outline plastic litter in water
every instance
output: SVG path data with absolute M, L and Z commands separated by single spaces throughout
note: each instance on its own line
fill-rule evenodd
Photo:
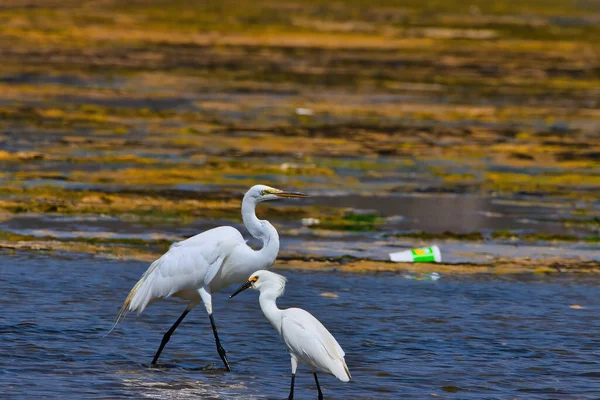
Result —
M 441 254 L 440 250 L 438 246 L 432 246 L 430 247 L 426 247 L 413 249 L 400 252 L 391 253 L 389 254 L 391 261 L 396 262 L 442 262 Z

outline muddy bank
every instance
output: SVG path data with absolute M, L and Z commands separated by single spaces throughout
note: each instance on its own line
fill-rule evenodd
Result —
M 505 10 L 481 1 L 453 1 L 431 7 L 421 2 L 367 6 L 351 0 L 342 7 L 315 0 L 300 7 L 295 3 L 257 4 L 244 1 L 219 6 L 175 1 L 137 1 L 134 8 L 112 0 L 89 6 L 83 4 L 13 0 L 0 7 L 0 197 L 0 235 L 6 246 L 44 247 L 115 253 L 162 250 L 170 242 L 223 223 L 240 227 L 239 202 L 244 191 L 256 182 L 305 191 L 313 197 L 307 201 L 261 207 L 258 214 L 274 223 L 288 243 L 287 252 L 304 253 L 300 243 L 308 241 L 311 255 L 372 257 L 394 248 L 444 241 L 466 244 L 481 243 L 519 258 L 507 246 L 564 247 L 569 254 L 598 245 L 600 213 L 599 62 L 597 7 L 534 1 Z
M 338 271 L 356 273 L 403 272 L 425 274 L 435 272 L 441 274 L 495 274 L 499 275 L 529 273 L 541 274 L 590 273 L 600 273 L 600 261 L 579 257 L 568 258 L 558 257 L 549 257 L 533 259 L 526 257 L 496 258 L 483 262 L 469 263 L 396 263 L 388 261 L 371 259 L 362 259 L 350 256 L 334 257 L 297 255 L 283 252 L 274 265 L 275 269 Z M 82 238 L 78 240 L 4 240 L 0 241 L 0 248 L 9 253 L 33 251 L 41 251 L 59 254 L 64 252 L 88 254 L 107 259 L 154 261 L 167 249 L 170 242 L 160 240 L 142 245 L 135 241 L 123 242 L 107 240 L 91 240 Z

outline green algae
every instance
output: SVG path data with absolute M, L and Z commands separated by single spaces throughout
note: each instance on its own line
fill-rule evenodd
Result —
M 579 236 L 563 234 L 552 234 L 540 232 L 534 233 L 518 233 L 508 230 L 499 230 L 486 234 L 479 232 L 458 233 L 447 231 L 439 233 L 424 232 L 420 231 L 414 232 L 403 232 L 390 235 L 392 237 L 407 238 L 423 240 L 444 240 L 473 241 L 506 240 L 530 242 L 575 242 L 596 243 L 600 242 L 600 236 L 587 236 L 583 237 Z
M 68 190 L 58 187 L 44 186 L 29 188 L 0 188 L 0 209 L 13 213 L 53 213 L 69 215 L 97 215 L 126 216 L 144 221 L 188 220 L 194 218 L 214 218 L 229 219 L 237 221 L 241 221 L 240 208 L 241 199 L 231 197 L 211 199 L 193 198 L 198 196 L 191 192 L 186 199 L 180 196 L 168 197 L 161 195 L 159 191 L 152 190 L 127 193 L 110 193 L 87 190 Z M 306 215 L 311 210 L 298 207 L 286 207 L 282 210 L 276 207 L 266 206 L 258 209 L 260 213 L 267 213 L 281 219 L 298 219 Z
M 494 239 L 506 239 L 533 242 L 541 241 L 552 242 L 585 242 L 594 244 L 596 243 L 600 243 L 600 236 L 592 236 L 582 237 L 564 234 L 552 234 L 540 232 L 523 234 L 515 233 L 509 230 L 493 231 L 490 238 Z
M 383 224 L 383 220 L 379 215 L 373 214 L 354 214 L 350 213 L 336 218 L 330 217 L 321 218 L 319 225 L 310 226 L 313 228 L 338 231 L 363 232 L 376 231 L 379 226 Z
M 438 240 L 440 239 L 447 240 L 474 241 L 484 241 L 484 236 L 481 232 L 458 233 L 447 231 L 439 233 L 434 233 L 419 231 L 417 232 L 413 232 L 397 233 L 392 235 L 392 237 L 412 238 L 416 239 L 427 240 Z

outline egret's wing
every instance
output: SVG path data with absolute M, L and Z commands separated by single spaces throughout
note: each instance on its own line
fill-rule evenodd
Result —
M 245 243 L 241 234 L 233 227 L 220 227 L 205 232 L 180 242 L 174 243 L 164 255 L 153 263 L 132 290 L 125 304 L 130 311 L 135 310 L 140 314 L 149 303 L 156 299 L 169 297 L 180 291 L 202 287 L 209 283 L 218 272 L 226 258 L 237 245 Z
M 302 326 L 314 333 L 316 338 L 320 341 L 322 345 L 333 358 L 339 357 L 344 358 L 345 353 L 337 341 L 319 320 L 305 310 L 297 308 L 290 308 L 285 311 L 284 319 L 286 318 L 296 321 L 301 322 Z
M 219 271 L 221 267 L 223 264 L 225 257 L 221 256 L 219 256 L 216 261 L 209 265 L 207 272 L 206 270 L 206 274 L 204 277 L 204 286 L 207 286 L 214 278 Z
M 284 311 L 284 315 L 282 319 L 282 336 L 286 344 L 292 352 L 310 364 L 315 367 L 331 373 L 344 381 L 347 369 L 344 359 L 344 353 L 337 341 L 321 323 L 309 313 L 303 310 L 292 308 Z

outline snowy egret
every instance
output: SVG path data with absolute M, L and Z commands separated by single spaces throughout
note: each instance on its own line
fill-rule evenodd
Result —
M 245 284 L 233 293 L 230 298 L 247 289 L 252 288 L 260 291 L 259 302 L 264 314 L 282 337 L 290 351 L 292 372 L 290 393 L 288 399 L 293 400 L 295 376 L 298 362 L 304 363 L 312 369 L 318 391 L 318 399 L 324 399 L 317 376 L 317 368 L 333 375 L 344 382 L 348 382 L 351 376 L 344 359 L 345 354 L 341 347 L 333 336 L 316 318 L 306 311 L 298 308 L 291 308 L 283 310 L 279 309 L 276 304 L 276 299 L 284 293 L 286 279 L 282 276 L 263 269 L 252 274 Z
M 152 263 L 129 293 L 117 317 L 115 325 L 119 322 L 127 311 L 137 311 L 138 316 L 148 305 L 160 299 L 171 297 L 177 297 L 189 301 L 187 308 L 165 334 L 151 364 L 156 364 L 163 349 L 178 326 L 189 312 L 202 301 L 209 315 L 218 353 L 228 371 L 231 370 L 225 351 L 221 345 L 213 316 L 211 294 L 235 283 L 243 282 L 253 270 L 269 268 L 274 262 L 279 250 L 279 238 L 276 230 L 267 220 L 259 220 L 255 213 L 255 207 L 260 202 L 282 198 L 304 198 L 309 197 L 303 193 L 284 191 L 263 185 L 254 185 L 244 196 L 242 203 L 242 216 L 244 224 L 252 236 L 263 242 L 261 250 L 254 250 L 246 244 L 246 241 L 238 230 L 229 226 L 218 227 L 173 244 L 165 254 Z

